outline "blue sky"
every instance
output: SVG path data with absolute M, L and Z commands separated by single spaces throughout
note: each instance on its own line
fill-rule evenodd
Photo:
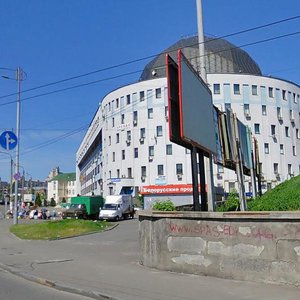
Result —
M 196 0 L 70 0 L 0 0 L 0 68 L 16 69 L 20 65 L 28 76 L 22 83 L 23 91 L 76 76 L 89 73 L 137 59 L 157 54 L 181 38 L 196 34 L 197 30 L 196 15 Z M 20 164 L 27 174 L 27 178 L 44 180 L 52 168 L 59 166 L 62 172 L 75 172 L 75 155 L 85 131 L 93 116 L 99 103 L 105 94 L 114 89 L 137 80 L 144 66 L 150 59 L 139 62 L 82 77 L 43 88 L 22 93 L 21 116 Z M 300 0 L 254 0 L 250 1 L 230 0 L 203 0 L 204 28 L 205 34 L 217 37 L 280 20 L 300 15 Z M 299 59 L 300 41 L 300 33 L 292 36 L 254 45 L 244 48 L 260 66 L 263 74 L 277 76 L 300 84 L 300 63 Z M 6 96 L 16 92 L 16 81 L 0 78 L 0 131 L 16 129 L 16 95 Z M 282 35 L 300 31 L 300 18 L 266 28 L 228 38 L 228 40 L 238 46 Z M 9 156 L 0 153 L 0 175 L 2 179 L 9 180 Z M 77 85 L 98 81 L 98 83 L 47 95 L 41 95 Z M 14 72 L 0 69 L 0 75 L 14 77 Z M 110 80 L 107 79 L 131 72 L 133 74 Z M 11 156 L 15 157 L 15 151 L 10 151 Z

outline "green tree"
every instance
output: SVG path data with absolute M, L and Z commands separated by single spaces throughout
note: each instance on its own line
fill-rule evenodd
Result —
M 39 193 L 36 194 L 35 204 L 38 206 L 42 206 L 42 202 L 41 197 Z
M 56 202 L 52 196 L 50 203 L 51 206 L 54 207 L 56 206 Z

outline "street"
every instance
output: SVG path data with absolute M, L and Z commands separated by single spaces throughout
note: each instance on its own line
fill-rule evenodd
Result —
M 138 228 L 139 224 L 138 218 L 113 223 L 117 226 L 113 229 L 105 232 L 54 241 L 38 241 L 20 240 L 8 232 L 8 228 L 12 224 L 12 220 L 0 220 L 0 263 L 18 273 L 46 279 L 54 283 L 59 288 L 67 286 L 79 291 L 91 291 L 96 295 L 125 300 L 183 300 L 209 299 L 214 300 L 230 300 L 234 299 L 253 300 L 263 299 L 268 300 L 295 300 L 299 299 L 300 292 L 299 288 L 281 285 L 275 285 L 210 277 L 168 272 L 147 268 L 139 264 Z M 10 276 L 4 286 L 13 287 L 15 281 L 9 284 Z
M 40 285 L 11 274 L 5 271 L 0 270 L 0 299 L 7 300 L 29 299 L 32 300 L 50 300 L 54 299 L 65 300 L 87 300 L 92 298 L 89 298 L 61 291 L 45 286 Z

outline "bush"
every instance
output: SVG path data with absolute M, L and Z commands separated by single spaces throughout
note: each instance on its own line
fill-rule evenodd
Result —
M 260 197 L 257 197 L 252 201 L 248 204 L 248 210 L 255 211 L 289 211 L 300 210 L 300 176 L 297 176 L 278 185 L 273 189 L 267 192 Z
M 164 200 L 162 201 L 158 201 L 154 204 L 152 208 L 154 209 L 152 210 L 165 211 L 175 211 L 176 209 L 172 201 L 170 200 Z
M 239 197 L 235 194 L 237 194 L 237 191 L 236 190 L 232 190 L 229 194 L 229 195 L 226 201 L 219 206 L 217 207 L 217 211 L 219 212 L 236 211 L 240 210 L 240 204 Z

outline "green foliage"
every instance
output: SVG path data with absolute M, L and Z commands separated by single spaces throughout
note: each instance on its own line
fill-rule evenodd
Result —
M 153 206 L 153 210 L 164 211 L 175 211 L 176 209 L 172 201 L 170 200 L 161 200 L 163 201 L 158 200 Z
M 52 199 L 51 197 L 50 206 L 55 207 L 56 206 L 56 202 L 53 197 Z
M 40 240 L 57 239 L 67 237 L 77 236 L 83 234 L 94 232 L 102 231 L 111 226 L 111 224 L 105 221 L 101 222 L 96 222 L 88 220 L 62 220 L 58 221 L 49 221 L 38 223 L 33 223 L 14 225 L 10 227 L 10 231 L 18 237 L 23 239 Z
M 217 207 L 217 211 L 220 212 L 235 211 L 239 210 L 240 203 L 239 201 L 239 197 L 235 194 L 237 194 L 237 191 L 236 190 L 232 190 L 229 194 L 229 195 L 226 201 L 219 206 Z
M 258 197 L 248 203 L 248 210 L 255 211 L 289 211 L 300 210 L 300 176 L 297 176 L 280 184 L 273 189 L 267 192 L 260 197 Z
M 37 193 L 35 201 L 35 205 L 40 206 L 42 206 L 42 201 L 39 193 Z

